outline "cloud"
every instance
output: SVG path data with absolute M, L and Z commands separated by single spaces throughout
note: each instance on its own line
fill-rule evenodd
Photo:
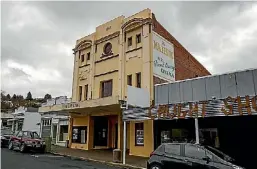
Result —
M 51 2 L 7 2 L 2 2 L 1 17 L 1 59 L 2 64 L 1 71 L 1 77 L 2 89 L 11 94 L 16 93 L 26 95 L 28 91 L 32 92 L 33 97 L 43 97 L 47 92 L 54 96 L 65 95 L 71 96 L 73 60 L 72 50 L 74 47 L 76 40 L 95 31 L 95 27 L 112 19 L 120 15 L 129 16 L 146 8 L 151 8 L 162 25 L 191 53 L 213 73 L 223 73 L 229 71 L 254 67 L 257 65 L 257 59 L 256 55 L 257 51 L 257 23 L 256 19 L 257 13 L 257 2 L 99 2 L 81 1 L 77 2 L 73 1 Z

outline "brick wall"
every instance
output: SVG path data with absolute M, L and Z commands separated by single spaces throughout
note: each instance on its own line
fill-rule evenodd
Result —
M 154 31 L 163 37 L 174 45 L 175 73 L 175 80 L 182 80 L 187 79 L 203 76 L 210 75 L 210 72 L 200 63 L 177 41 L 161 24 L 157 21 L 154 14 L 152 14 L 153 16 L 153 31 Z M 161 79 L 154 77 L 154 84 L 158 84 L 163 83 Z

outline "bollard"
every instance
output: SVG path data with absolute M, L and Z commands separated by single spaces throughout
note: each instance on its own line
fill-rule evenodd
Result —
M 51 137 L 48 137 L 44 138 L 44 139 L 46 146 L 45 151 L 47 152 L 51 152 Z
M 114 149 L 113 152 L 113 162 L 120 163 L 121 161 L 121 150 L 119 149 Z

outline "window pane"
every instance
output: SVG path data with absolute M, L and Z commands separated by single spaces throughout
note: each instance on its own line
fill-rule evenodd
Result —
M 83 100 L 82 99 L 82 86 L 79 86 L 79 101 Z
M 141 88 L 141 73 L 137 73 L 136 75 L 137 85 L 138 88 Z
M 166 145 L 165 148 L 165 152 L 170 154 L 179 155 L 180 155 L 180 145 Z
M 77 127 L 73 127 L 72 134 L 72 142 L 75 143 L 86 144 L 87 140 L 87 126 L 75 126 Z
M 144 144 L 144 126 L 143 128 L 144 123 L 135 123 L 135 145 L 139 146 L 143 146 Z
M 84 62 L 84 55 L 85 54 L 81 55 L 81 62 Z
M 133 86 L 132 85 L 132 75 L 128 75 L 127 78 L 127 85 Z
M 85 92 L 85 100 L 88 100 L 88 85 L 85 85 L 85 90 L 84 88 Z
M 185 154 L 188 158 L 189 157 L 200 159 L 203 159 L 205 156 L 205 151 L 201 148 L 200 148 L 193 146 L 186 145 L 185 148 Z
M 136 38 L 137 43 L 141 43 L 141 34 L 139 34 L 136 36 L 137 40 Z
M 101 97 L 105 97 L 112 96 L 112 80 L 108 81 L 102 82 L 102 92 Z
M 90 53 L 91 52 L 87 53 L 87 60 L 90 60 Z

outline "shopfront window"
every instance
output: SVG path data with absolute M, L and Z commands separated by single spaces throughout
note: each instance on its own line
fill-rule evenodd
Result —
M 161 143 L 170 143 L 171 141 L 171 132 L 169 131 L 161 131 Z
M 85 144 L 87 143 L 87 126 L 74 126 L 72 129 L 72 143 L 76 143 Z
M 68 138 L 68 125 L 60 125 L 60 130 L 59 141 L 66 141 Z
M 144 144 L 144 123 L 135 123 L 135 145 L 138 146 L 143 146 Z

